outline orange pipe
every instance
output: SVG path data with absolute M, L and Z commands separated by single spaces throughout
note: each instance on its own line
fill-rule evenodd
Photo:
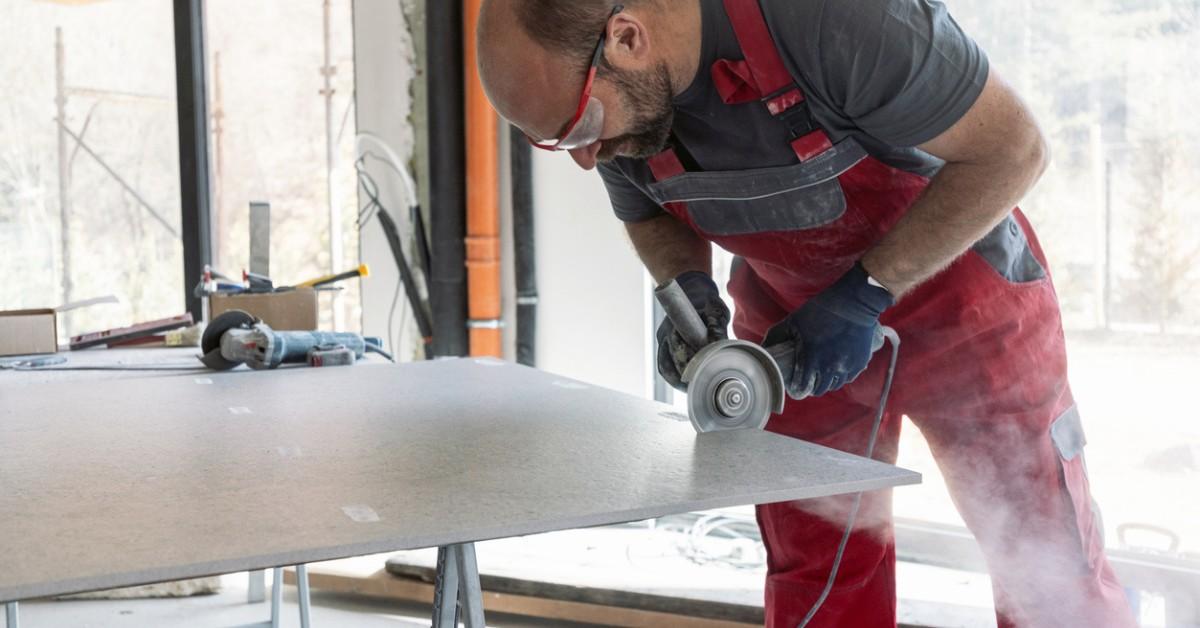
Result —
M 465 242 L 468 290 L 469 341 L 471 356 L 502 357 L 503 351 L 499 222 L 499 208 L 498 117 L 484 94 L 478 74 L 476 60 L 475 30 L 482 0 L 464 0 L 464 49 L 466 172 L 467 218 Z

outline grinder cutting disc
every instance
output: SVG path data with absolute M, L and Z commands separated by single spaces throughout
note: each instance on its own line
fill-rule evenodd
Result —
M 241 310 L 229 310 L 216 317 L 206 328 L 202 337 L 201 346 L 202 354 L 201 361 L 208 367 L 215 370 L 228 370 L 236 367 L 241 363 L 228 360 L 221 354 L 221 338 L 230 329 L 249 328 L 257 321 L 252 315 Z
M 723 340 L 705 346 L 687 365 L 682 378 L 688 385 L 688 415 L 697 432 L 706 432 L 745 429 L 763 429 L 772 413 L 782 412 L 785 400 L 784 381 L 778 365 L 769 353 L 759 345 L 739 340 Z

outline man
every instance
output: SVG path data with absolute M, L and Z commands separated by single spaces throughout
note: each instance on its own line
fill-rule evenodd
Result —
M 935 0 L 625 0 L 488 0 L 478 32 L 481 79 L 496 109 L 541 148 L 566 151 L 583 169 L 597 168 L 644 264 L 659 283 L 677 278 L 709 327 L 710 339 L 723 338 L 731 316 L 710 276 L 711 241 L 737 255 L 728 290 L 737 306 L 732 328 L 740 338 L 768 344 L 789 343 L 798 359 L 785 376 L 791 401 L 767 429 L 852 452 L 865 453 L 888 360 L 871 360 L 877 325 L 895 327 L 905 344 L 874 457 L 894 463 L 901 416 L 908 415 L 926 437 L 960 511 L 988 557 L 1000 626 L 1133 626 L 1131 611 L 1106 559 L 1083 465 L 1083 434 L 1066 378 L 1066 361 L 1058 305 L 1043 254 L 1026 219 L 1014 206 L 1042 174 L 1048 161 L 1044 140 L 1026 106 L 989 65 L 986 56 Z M 768 554 L 767 625 L 795 627 L 820 603 L 811 626 L 892 626 L 896 623 L 890 492 L 867 493 L 831 590 L 823 596 L 850 507 L 851 497 L 759 506 L 758 517 Z M 694 351 L 667 322 L 660 330 L 659 370 L 674 385 Z

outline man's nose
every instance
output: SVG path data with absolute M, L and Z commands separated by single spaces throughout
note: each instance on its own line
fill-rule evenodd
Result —
M 568 151 L 572 158 L 580 167 L 586 170 L 590 170 L 594 169 L 597 163 L 597 156 L 602 146 L 602 141 L 597 141 L 589 145 Z

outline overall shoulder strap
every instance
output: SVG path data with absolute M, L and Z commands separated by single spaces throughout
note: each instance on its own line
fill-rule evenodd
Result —
M 730 20 L 747 65 L 758 89 L 760 96 L 765 102 L 772 115 L 777 115 L 803 101 L 804 97 L 779 54 L 761 11 L 758 0 L 724 0 L 725 9 Z
M 832 144 L 825 133 L 813 121 L 804 95 L 782 59 L 764 17 L 758 0 L 723 0 L 724 7 L 733 28 L 748 69 L 760 97 L 771 114 L 785 122 L 792 135 L 792 147 L 801 161 L 806 161 L 828 150 Z

